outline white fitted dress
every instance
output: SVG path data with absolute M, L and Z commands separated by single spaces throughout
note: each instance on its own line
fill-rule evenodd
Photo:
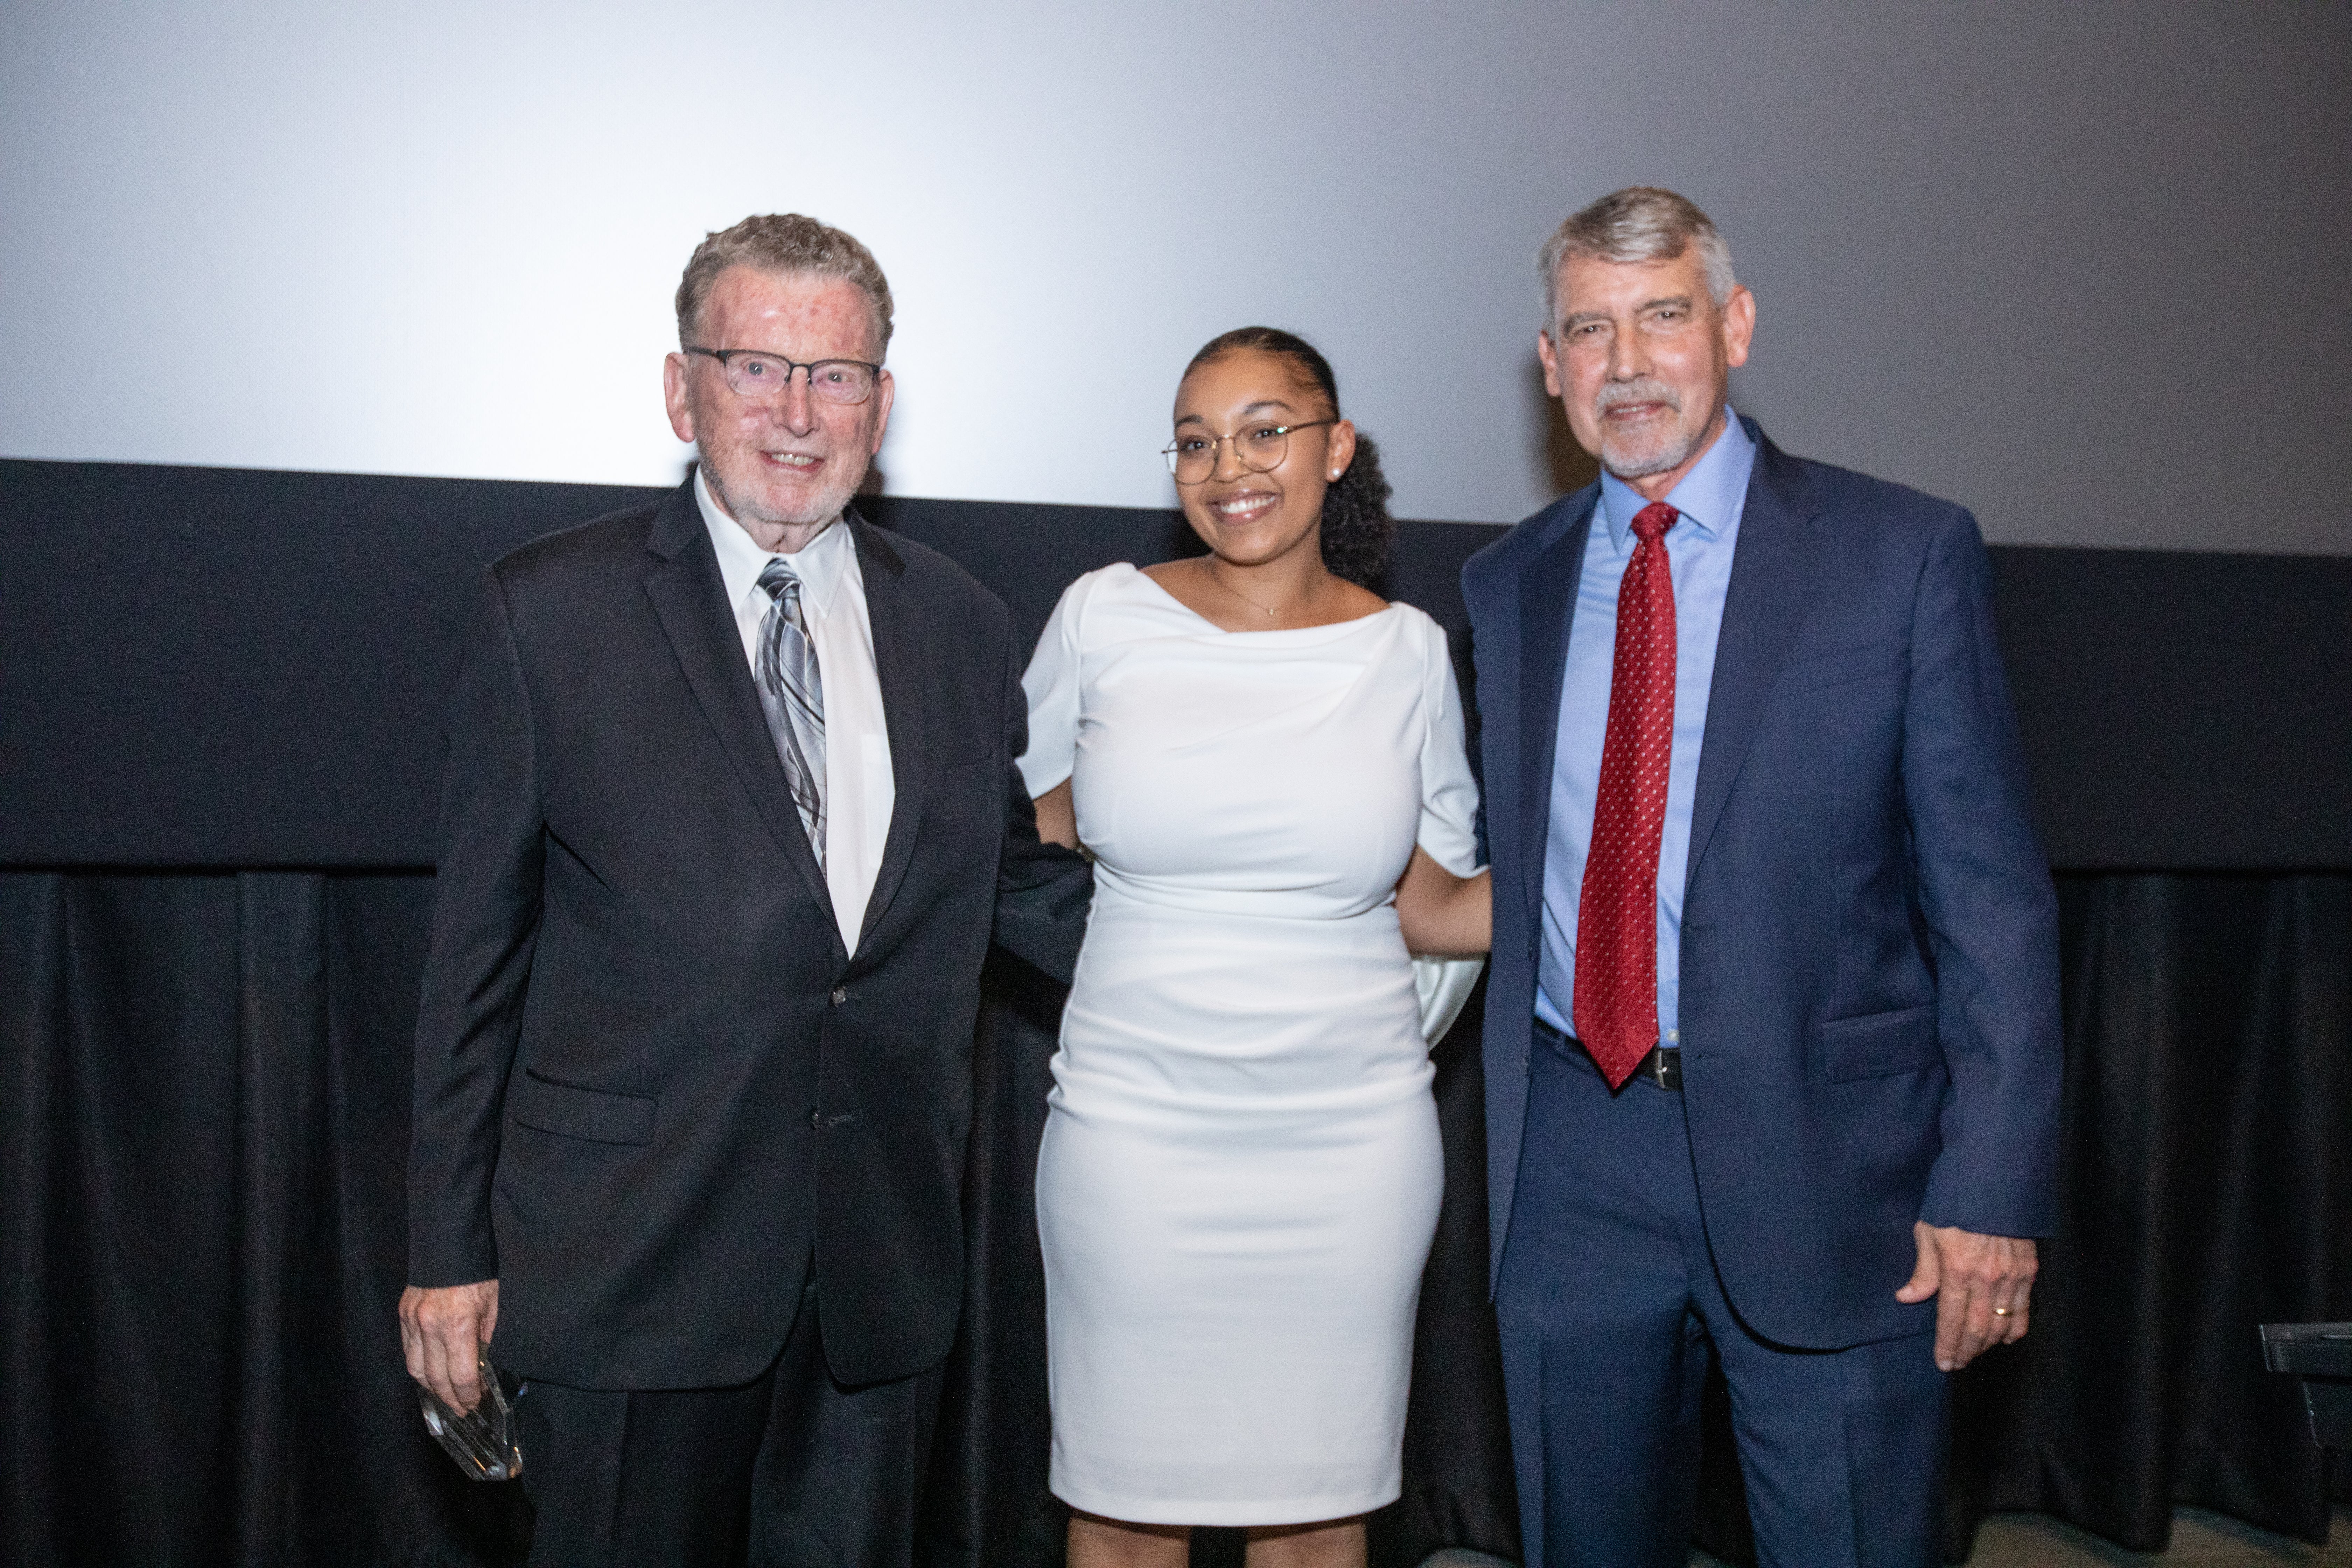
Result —
M 1026 674 L 1031 743 L 1020 764 L 1033 795 L 1071 779 L 1079 839 L 1097 857 L 1094 906 L 1063 1026 L 1036 1184 L 1047 1288 L 1053 1491 L 1076 1508 L 1130 1521 L 1206 1524 L 1286 1523 L 1352 1516 L 1396 1499 L 1418 1285 L 1438 1213 L 1443 1166 L 1419 999 L 1391 896 L 1416 843 L 1456 875 L 1474 870 L 1475 790 L 1466 765 L 1459 700 L 1441 627 L 1408 605 L 1324 628 L 1229 634 L 1191 612 L 1130 564 L 1083 576 L 1064 594 Z

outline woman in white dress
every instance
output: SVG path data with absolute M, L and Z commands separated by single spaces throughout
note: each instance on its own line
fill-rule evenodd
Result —
M 1071 1568 L 1183 1563 L 1192 1525 L 1248 1525 L 1250 1568 L 1363 1563 L 1363 1514 L 1396 1498 L 1417 1288 L 1438 1213 L 1443 1163 L 1410 951 L 1460 955 L 1488 946 L 1487 875 L 1475 867 L 1475 796 L 1444 632 L 1423 613 L 1370 593 L 1389 531 L 1376 452 L 1341 416 L 1328 363 L 1296 336 L 1253 327 L 1215 339 L 1192 362 L 1178 391 L 1171 459 L 1186 517 L 1211 553 L 1148 569 L 1118 564 L 1078 579 L 1063 595 L 1026 675 L 1031 744 L 1021 763 L 1045 835 L 1097 857 L 1096 898 L 1063 1027 L 1036 1184 L 1047 1283 L 1053 1490 L 1072 1507 Z

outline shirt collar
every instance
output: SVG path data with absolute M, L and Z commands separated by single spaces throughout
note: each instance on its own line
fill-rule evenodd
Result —
M 1703 537 L 1713 540 L 1736 523 L 1742 511 L 1755 458 L 1756 447 L 1733 410 L 1725 405 L 1725 427 L 1714 444 L 1664 499 Z M 1604 472 L 1601 482 L 1603 516 L 1616 547 L 1622 552 L 1628 548 L 1632 519 L 1649 502 L 1623 480 Z
M 833 595 L 855 551 L 850 530 L 839 516 L 798 552 L 783 555 L 763 550 L 739 523 L 722 510 L 707 487 L 698 465 L 693 479 L 696 500 L 708 532 L 712 538 L 730 605 L 740 605 L 755 587 L 769 561 L 782 559 L 802 578 L 803 600 L 821 615 L 828 613 Z

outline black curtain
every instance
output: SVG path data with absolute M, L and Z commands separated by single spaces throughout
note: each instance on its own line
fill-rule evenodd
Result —
M 0 1107 L 6 1143 L 0 1215 L 0 1557 L 12 1565 L 465 1564 L 518 1559 L 527 1523 L 509 1489 L 467 1483 L 424 1436 L 390 1317 L 405 1273 L 404 1188 L 412 1031 L 431 898 L 430 877 L 248 872 L 219 875 L 0 875 Z
M 2330 1487 L 2324 1453 L 2311 1444 L 2295 1381 L 2263 1370 L 2257 1331 L 2261 1322 L 2352 1320 L 2352 875 L 2183 875 L 2060 878 L 2067 1050 L 2061 1236 L 2047 1247 L 2033 1333 L 1963 1384 L 1956 1415 L 1957 1500 L 1979 1509 L 2042 1509 L 2139 1551 L 2162 1548 L 2175 1502 L 2197 1503 L 2315 1543 L 2326 1540 Z
M 423 1436 L 391 1316 L 402 1281 L 410 1036 L 432 887 L 425 874 L 246 872 L 121 875 L 26 870 L 0 874 L 0 1537 L 8 1564 L 488 1564 L 518 1561 L 530 1524 L 517 1489 L 465 1482 Z M 2041 1508 L 2137 1549 L 2160 1546 L 2173 1502 L 2194 1501 L 2307 1540 L 2324 1536 L 2330 1485 L 2289 1381 L 2263 1371 L 2254 1329 L 2262 1321 L 2352 1318 L 2352 875 L 2063 876 L 2067 1016 L 2065 1235 L 2048 1247 L 2032 1337 L 1961 1376 L 1955 1421 L 1952 1549 L 1959 1555 L 1987 1509 Z M 973 1259 L 964 1334 L 951 1367 L 924 1535 L 940 1564 L 1056 1564 L 1062 1518 L 1045 1491 L 1042 1302 L 1029 1185 L 1059 994 L 1039 975 L 996 960 L 980 1035 L 970 1195 Z M 1399 1568 L 1447 1543 L 1517 1554 L 1491 1316 L 1483 1308 L 1484 1201 L 1475 1007 L 1437 1053 L 1449 1189 L 1418 1335 L 1404 1499 L 1373 1521 L 1374 1562 Z M 1736 1464 L 1712 1451 L 1701 1539 L 1720 1555 L 1744 1555 Z M 1195 1561 L 1233 1561 L 1232 1539 L 1211 1532 Z

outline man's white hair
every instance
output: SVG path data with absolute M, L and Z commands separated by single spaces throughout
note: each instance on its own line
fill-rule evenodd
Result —
M 1538 259 L 1547 325 L 1556 327 L 1559 321 L 1559 276 L 1564 259 L 1574 255 L 1621 264 L 1663 261 L 1678 258 L 1688 247 L 1697 247 L 1708 291 L 1717 308 L 1727 304 L 1737 286 L 1730 252 L 1718 229 L 1700 208 L 1681 195 L 1657 187 L 1632 186 L 1607 195 L 1567 218 L 1541 247 Z

